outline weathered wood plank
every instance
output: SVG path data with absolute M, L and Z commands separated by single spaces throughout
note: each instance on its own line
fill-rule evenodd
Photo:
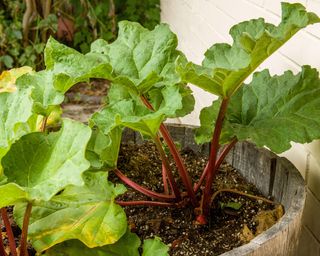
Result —
M 238 169 L 241 174 L 246 177 L 246 178 L 250 183 L 254 183 L 259 189 L 263 194 L 268 196 L 271 173 L 271 159 L 273 159 L 271 155 L 254 147 L 246 141 L 242 143 L 237 143 L 232 154 L 232 161 L 229 159 L 227 159 L 231 165 Z

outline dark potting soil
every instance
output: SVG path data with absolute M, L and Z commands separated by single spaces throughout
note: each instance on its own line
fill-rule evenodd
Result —
M 274 205 L 266 203 L 261 200 L 251 199 L 241 196 L 229 193 L 221 193 L 214 200 L 208 225 L 198 225 L 195 221 L 194 211 L 192 207 L 175 208 L 163 207 L 152 207 L 130 206 L 124 207 L 127 215 L 129 224 L 131 231 L 137 233 L 142 240 L 156 236 L 160 237 L 170 248 L 170 255 L 175 256 L 182 255 L 186 256 L 190 255 L 205 256 L 218 255 L 246 243 L 255 232 L 258 226 L 256 215 L 260 212 L 272 212 Z M 155 147 L 150 141 L 141 145 L 127 144 L 122 146 L 118 165 L 119 169 L 135 182 L 144 186 L 157 192 L 163 192 L 163 187 L 161 171 L 161 162 Z M 213 187 L 215 191 L 222 189 L 235 189 L 247 193 L 260 196 L 261 194 L 253 185 L 248 183 L 234 168 L 227 164 L 223 164 L 220 169 Z M 193 180 L 198 181 L 207 159 L 196 154 L 191 150 L 186 149 L 181 152 Z M 122 201 L 139 200 L 150 200 L 150 199 L 128 187 L 128 191 L 118 199 Z M 111 173 L 109 179 L 115 182 L 119 182 L 116 176 Z M 175 169 L 173 163 L 171 168 Z M 179 183 L 181 189 L 184 187 Z M 247 233 L 249 227 L 249 237 Z

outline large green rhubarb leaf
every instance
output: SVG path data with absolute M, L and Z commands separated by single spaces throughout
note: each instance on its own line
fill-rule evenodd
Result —
M 175 62 L 178 56 L 184 57 L 180 52 L 176 50 L 177 44 L 177 38 L 175 34 L 171 32 L 168 26 L 164 24 L 156 26 L 154 30 L 150 31 L 139 24 L 134 22 L 124 21 L 119 23 L 119 34 L 117 40 L 110 44 L 101 39 L 94 42 L 91 47 L 91 53 L 104 55 L 106 60 L 113 66 L 114 76 L 130 80 L 136 87 L 140 93 L 146 93 L 155 83 L 164 84 L 175 84 L 180 80 L 175 71 Z
M 306 12 L 304 7 L 300 4 L 296 4 L 282 3 L 282 20 L 278 26 L 267 23 L 261 18 L 240 23 L 231 28 L 230 33 L 234 41 L 232 45 L 224 44 L 214 44 L 205 54 L 205 58 L 201 67 L 192 63 L 186 63 L 185 59 L 180 60 L 177 69 L 184 81 L 192 83 L 209 92 L 225 98 L 229 97 L 241 86 L 243 82 L 259 65 L 293 36 L 297 32 L 308 25 L 319 22 L 320 20 L 314 13 Z
M 124 193 L 126 189 L 123 185 L 114 186 L 112 183 L 107 181 L 107 172 L 94 172 L 86 171 L 83 176 L 85 182 L 85 186 L 67 186 L 62 193 L 53 197 L 49 202 L 36 202 L 33 207 L 30 222 L 28 235 L 35 249 L 39 252 L 41 252 L 57 244 L 67 240 L 76 239 L 80 240 L 87 246 L 91 248 L 115 243 L 126 233 L 127 225 L 126 216 L 124 210 L 118 205 L 114 203 L 114 198 L 118 195 Z M 17 205 L 15 211 L 15 216 L 19 225 L 22 224 L 25 209 L 25 205 Z
M 84 158 L 86 145 L 91 135 L 91 131 L 89 127 L 77 122 L 69 120 L 64 120 L 63 125 L 60 131 L 47 135 L 43 133 L 31 133 L 20 138 L 16 143 L 12 145 L 9 151 L 2 160 L 2 165 L 9 184 L 15 183 L 27 193 L 27 200 L 31 201 L 36 200 L 49 200 L 58 192 L 70 184 L 81 185 L 83 181 L 81 176 L 84 171 L 90 167 L 89 162 Z
M 239 90 L 231 99 L 226 115 L 222 138 L 223 141 L 235 136 L 240 140 L 244 140 L 249 139 L 259 146 L 266 146 L 276 153 L 280 153 L 290 148 L 290 142 L 307 143 L 320 138 L 320 84 L 319 73 L 308 66 L 304 66 L 299 74 L 295 75 L 290 71 L 285 72 L 284 75 L 271 77 L 267 70 L 254 74 L 252 82 Z M 209 141 L 213 131 L 209 126 L 213 127 L 214 119 L 217 114 L 219 101 L 215 101 L 213 105 L 204 111 L 212 115 L 207 115 L 203 112 L 202 127 L 198 132 L 201 142 Z
M 138 23 L 126 21 L 119 22 L 119 35 L 116 41 L 110 44 L 102 40 L 98 40 L 91 45 L 91 54 L 95 56 L 104 56 L 106 62 L 109 62 L 113 69 L 112 86 L 108 96 L 108 103 L 112 104 L 124 99 L 134 98 L 136 100 L 141 95 L 148 97 L 156 110 L 162 109 L 161 111 L 169 117 L 183 116 L 193 110 L 194 100 L 191 91 L 183 84 L 179 84 L 180 79 L 175 70 L 175 61 L 179 57 L 185 61 L 185 57 L 180 52 L 176 50 L 177 44 L 177 39 L 175 34 L 171 31 L 167 25 L 161 24 L 151 31 L 144 28 Z M 171 107 L 167 104 L 169 100 L 172 100 Z M 122 90 L 127 93 L 118 93 Z M 166 114 L 164 106 L 166 104 Z
M 107 245 L 101 247 L 91 248 L 86 247 L 84 244 L 77 240 L 72 240 L 59 244 L 48 250 L 45 254 L 45 256 L 73 256 L 77 255 L 86 256 L 138 256 L 140 255 L 138 250 L 141 244 L 140 240 L 136 234 L 127 231 L 127 232 L 120 240 L 113 244 Z
M 17 87 L 22 88 L 33 87 L 32 96 L 35 102 L 35 112 L 43 115 L 48 116 L 56 106 L 62 103 L 64 99 L 64 93 L 74 85 L 79 82 L 87 81 L 91 78 L 101 78 L 110 79 L 112 70 L 111 66 L 96 56 L 84 55 L 71 48 L 59 43 L 51 37 L 47 43 L 45 50 L 45 56 L 46 70 L 31 73 L 23 76 L 17 80 Z

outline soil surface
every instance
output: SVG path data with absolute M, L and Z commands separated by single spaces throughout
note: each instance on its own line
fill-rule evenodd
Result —
M 198 225 L 195 221 L 195 215 L 192 207 L 179 208 L 130 206 L 124 207 L 128 217 L 128 221 L 132 231 L 137 233 L 141 239 L 157 236 L 161 237 L 162 241 L 170 246 L 170 255 L 176 256 L 181 255 L 187 256 L 192 255 L 203 256 L 218 255 L 246 243 L 255 232 L 257 227 L 256 215 L 260 212 L 267 212 L 274 209 L 274 205 L 266 203 L 261 200 L 254 200 L 241 196 L 229 193 L 221 193 L 215 199 L 213 203 L 209 223 L 207 226 Z M 158 192 L 163 192 L 163 186 L 161 172 L 161 162 L 155 147 L 150 141 L 141 145 L 127 144 L 122 146 L 119 161 L 119 169 L 124 172 L 127 176 L 136 182 Z M 253 185 L 246 182 L 245 180 L 234 168 L 227 164 L 223 164 L 220 169 L 213 186 L 215 191 L 228 188 L 234 189 L 256 195 L 262 195 Z M 207 159 L 194 153 L 193 151 L 187 149 L 181 152 L 187 167 L 193 180 L 197 181 L 206 163 Z M 119 199 L 123 201 L 138 200 L 150 200 L 149 198 L 129 188 L 126 194 L 122 195 Z M 110 179 L 116 182 L 120 182 L 115 175 L 110 175 Z M 248 227 L 252 234 L 245 234 Z M 183 188 L 182 183 L 180 187 Z

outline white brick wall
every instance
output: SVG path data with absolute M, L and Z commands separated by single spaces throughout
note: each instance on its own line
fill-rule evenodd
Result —
M 267 22 L 278 24 L 280 20 L 281 10 L 281 1 L 277 0 L 161 0 L 162 17 L 162 21 L 170 24 L 172 30 L 178 35 L 180 48 L 187 56 L 192 61 L 200 64 L 203 58 L 204 53 L 208 47 L 217 42 L 224 42 L 231 43 L 232 41 L 228 33 L 231 26 L 241 21 L 260 17 L 264 17 Z M 308 196 L 305 213 L 303 232 L 302 245 L 298 255 L 305 256 L 313 256 L 320 255 L 320 223 L 319 219 L 320 211 L 320 142 L 316 142 L 306 145 L 293 144 L 293 148 L 282 155 L 291 160 L 297 167 L 307 182 L 308 188 Z M 299 66 L 307 63 L 320 70 L 320 25 L 316 24 L 300 32 L 259 68 L 260 69 L 268 68 L 272 74 L 280 74 L 285 70 L 290 69 L 297 73 L 300 69 Z M 193 87 L 197 101 L 196 110 L 184 119 L 173 121 L 188 124 L 199 124 L 198 117 L 200 109 L 210 104 L 213 98 L 198 88 Z M 285 0 L 288 2 L 299 2 L 305 5 L 309 11 L 312 11 L 320 15 L 320 0 Z

